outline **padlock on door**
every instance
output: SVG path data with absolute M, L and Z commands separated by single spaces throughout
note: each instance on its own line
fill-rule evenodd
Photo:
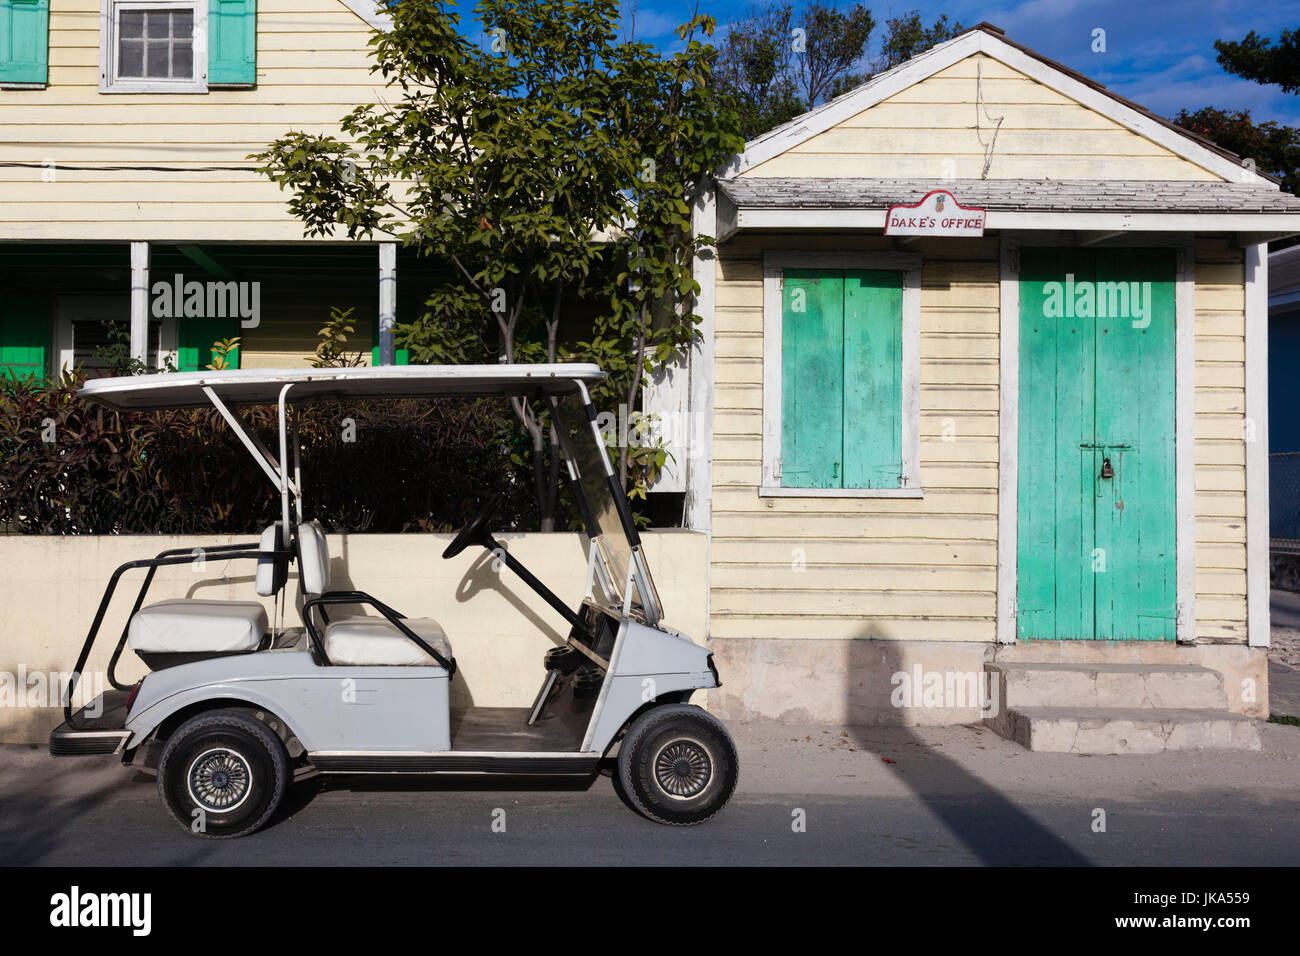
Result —
M 1102 479 L 1110 479 L 1114 477 L 1114 470 L 1111 461 L 1109 457 L 1104 457 L 1102 467 L 1099 477 Z

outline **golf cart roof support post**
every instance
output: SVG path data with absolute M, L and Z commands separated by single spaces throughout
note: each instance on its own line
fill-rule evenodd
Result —
M 292 387 L 292 383 L 287 383 L 280 390 L 278 401 L 278 409 L 280 464 L 282 512 L 283 525 L 281 536 L 283 545 L 287 548 L 290 541 L 290 500 L 289 479 L 287 474 L 288 460 L 287 400 L 287 395 Z M 299 513 L 301 517 L 301 505 L 299 501 Z
M 302 489 L 299 430 L 298 426 L 299 410 L 296 406 L 292 416 L 292 427 L 291 440 L 293 444 L 293 490 L 297 498 L 297 509 L 300 516 L 305 514 Z
M 229 409 L 210 386 L 203 386 L 203 391 L 213 406 L 218 411 L 274 485 L 278 491 L 281 487 L 278 464 L 273 467 L 268 461 L 271 457 L 259 441 L 249 435 L 242 423 Z

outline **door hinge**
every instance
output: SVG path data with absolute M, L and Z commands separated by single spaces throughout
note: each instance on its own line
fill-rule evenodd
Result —
M 782 460 L 778 458 L 774 460 L 773 471 L 773 477 L 780 480 L 782 473 Z

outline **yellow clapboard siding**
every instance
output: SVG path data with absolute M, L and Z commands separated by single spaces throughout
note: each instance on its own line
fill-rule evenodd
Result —
M 770 537 L 737 539 L 715 534 L 712 544 L 712 560 L 720 564 L 740 566 L 751 563 L 788 566 L 797 559 L 796 549 L 802 549 L 804 561 L 811 555 L 818 565 L 844 565 L 866 569 L 876 565 L 901 565 L 947 567 L 965 566 L 988 569 L 996 559 L 996 545 L 990 542 L 947 542 L 878 538 L 801 540 L 797 541 Z
M 860 566 L 817 562 L 814 548 L 807 556 L 772 565 L 749 563 L 712 565 L 711 584 L 714 588 L 729 590 L 748 590 L 758 581 L 761 587 L 778 591 L 828 589 L 847 592 L 940 589 L 947 591 L 989 594 L 996 588 L 996 573 L 990 569 L 967 566 L 922 569 L 908 565 L 875 565 L 866 570 Z
M 787 614 L 808 617 L 807 610 L 815 601 L 821 615 L 889 616 L 913 616 L 933 618 L 970 618 L 990 616 L 996 611 L 993 592 L 965 592 L 908 590 L 876 591 L 852 591 L 821 588 L 812 583 L 804 590 L 782 590 L 772 586 L 781 574 L 766 577 L 756 572 L 753 577 L 757 586 L 739 589 L 711 587 L 711 613 L 733 612 L 749 615 Z
M 1058 178 L 1217 180 L 1218 176 L 1038 82 L 981 54 L 975 55 L 909 87 L 743 174 L 756 177 L 843 176 L 913 177 L 954 175 L 960 178 L 979 177 L 985 174 L 986 149 L 994 125 L 984 118 L 985 111 L 1001 118 L 997 146 L 986 174 L 992 178 Z M 1081 151 L 1079 144 L 1085 137 L 1091 148 Z M 978 80 L 979 71 L 987 67 L 990 75 Z
M 816 617 L 734 615 L 729 613 L 715 613 L 710 618 L 710 636 L 718 638 L 809 638 L 825 640 L 840 640 L 869 638 L 881 640 L 986 641 L 995 639 L 995 628 L 992 620 L 977 620 L 949 619 L 940 621 L 923 618 L 912 619 L 877 616 L 867 619 L 858 616 L 838 617 L 828 615 Z
M 883 498 L 868 499 L 779 497 L 763 498 L 760 506 L 764 513 L 793 515 L 817 513 L 853 516 L 863 514 L 899 514 L 944 515 L 951 514 L 996 515 L 997 498 L 995 490 L 948 489 L 928 488 L 923 499 Z M 756 504 L 757 489 L 742 487 L 719 487 L 714 490 L 713 505 L 716 512 L 745 513 Z

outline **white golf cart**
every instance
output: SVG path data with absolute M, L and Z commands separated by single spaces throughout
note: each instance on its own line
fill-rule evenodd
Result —
M 261 602 L 168 599 L 144 605 L 157 568 L 194 560 L 188 547 L 124 564 L 113 573 L 74 669 L 62 724 L 50 735 L 51 754 L 120 754 L 127 764 L 143 749 L 156 757 L 160 800 L 182 826 L 198 836 L 231 837 L 253 832 L 271 818 L 293 779 L 314 773 L 481 773 L 594 775 L 612 762 L 625 800 L 649 819 L 680 826 L 701 822 L 719 811 L 734 791 L 738 770 L 735 746 L 721 722 L 687 701 L 697 689 L 720 686 L 709 651 L 659 624 L 661 608 L 632 517 L 599 432 L 587 385 L 604 377 L 595 365 L 558 364 L 189 372 L 89 380 L 79 394 L 116 410 L 215 407 L 279 492 L 281 519 L 253 542 L 205 548 L 210 557 L 256 561 L 256 594 L 282 600 L 290 565 L 297 564 L 301 626 L 275 628 Z M 314 399 L 517 395 L 549 403 L 589 540 L 588 592 L 576 610 L 548 589 L 490 535 L 491 503 L 468 522 L 443 553 L 449 559 L 473 544 L 490 549 L 572 626 L 566 643 L 546 653 L 535 703 L 521 708 L 451 707 L 449 685 L 456 671 L 453 640 L 433 618 L 408 618 L 369 593 L 331 589 L 330 558 L 321 525 L 304 514 L 295 407 Z M 74 715 L 70 703 L 120 579 L 133 568 L 147 571 L 107 670 L 112 689 Z M 278 456 L 239 418 L 239 406 L 278 405 Z M 128 647 L 151 671 L 132 687 L 117 681 L 116 665 Z M 344 606 L 371 612 L 366 616 L 340 616 Z

